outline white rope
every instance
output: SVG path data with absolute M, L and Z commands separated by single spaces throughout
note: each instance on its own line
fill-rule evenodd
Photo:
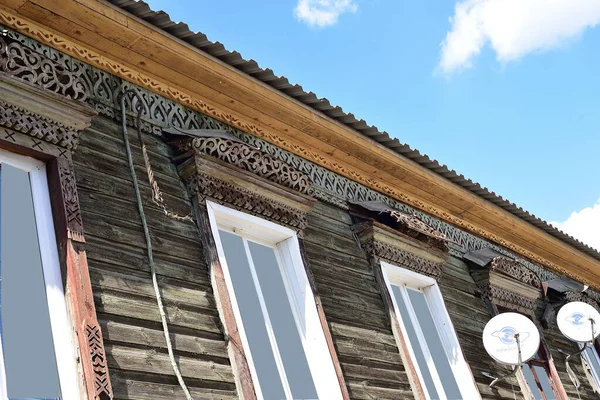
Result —
M 168 327 L 167 320 L 160 291 L 157 280 L 156 271 L 153 257 L 152 244 L 146 219 L 143 204 L 135 171 L 133 159 L 131 152 L 126 123 L 125 98 L 126 94 L 132 94 L 139 99 L 138 107 L 139 106 L 136 122 L 137 123 L 138 137 L 142 144 L 142 147 L 145 155 L 144 159 L 147 160 L 147 156 L 141 135 L 141 128 L 140 123 L 142 108 L 142 103 L 139 94 L 133 90 L 123 90 L 121 96 L 121 111 L 123 138 L 127 155 L 129 167 L 138 207 L 139 212 L 145 236 L 148 261 L 150 272 L 161 319 L 171 365 L 179 383 L 186 396 L 187 400 L 193 400 L 193 399 L 184 381 L 174 355 Z M 153 179 L 153 175 L 148 162 L 146 165 L 148 171 L 149 179 Z M 160 194 L 160 190 L 156 193 Z M 163 199 L 161 194 L 160 199 Z

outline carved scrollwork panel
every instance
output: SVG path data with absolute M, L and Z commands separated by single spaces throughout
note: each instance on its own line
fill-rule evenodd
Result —
M 210 175 L 199 172 L 192 177 L 188 182 L 188 191 L 193 195 L 199 195 L 204 198 L 209 198 L 219 203 L 228 205 L 238 209 L 247 211 L 253 214 L 262 216 L 272 221 L 286 225 L 300 231 L 300 232 L 307 227 L 307 213 L 303 211 L 261 195 L 255 192 L 233 184 L 229 183 Z
M 35 139 L 39 139 L 70 150 L 74 149 L 78 144 L 79 133 L 75 130 L 44 117 L 0 100 L 0 125 L 30 136 Z M 31 147 L 35 149 L 35 142 L 32 142 Z
M 529 314 L 535 309 L 536 304 L 535 300 L 521 295 L 517 293 L 492 285 L 486 285 L 482 291 L 482 298 L 489 304 L 493 304 L 514 310 Z
M 390 262 L 401 267 L 409 269 L 415 272 L 435 278 L 437 280 L 441 277 L 444 264 L 440 262 L 435 262 L 421 257 L 398 247 L 394 246 L 374 240 L 370 240 L 362 243 L 362 248 L 369 256 L 386 261 Z
M 497 257 L 491 261 L 491 269 L 501 272 L 519 281 L 534 287 L 539 288 L 541 287 L 541 280 L 533 271 L 528 269 L 517 261 L 502 257 Z
M 217 137 L 210 138 L 197 138 L 193 139 L 191 145 L 196 152 L 217 158 L 227 163 L 299 192 L 305 194 L 311 194 L 311 181 L 305 174 L 284 162 L 262 151 L 241 143 L 226 139 Z
M 582 302 L 586 303 L 590 305 L 600 312 L 600 306 L 597 301 L 592 298 L 585 293 L 579 292 L 568 291 L 564 293 L 564 297 L 567 302 Z
M 64 66 L 50 59 L 17 41 L 14 41 L 7 37 L 0 37 L 0 71 L 42 88 L 64 96 L 70 99 L 76 100 L 85 101 L 87 97 L 87 90 L 79 74 L 74 73 L 70 71 Z

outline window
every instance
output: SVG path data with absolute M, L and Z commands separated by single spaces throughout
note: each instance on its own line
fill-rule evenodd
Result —
M 529 361 L 523 365 L 522 371 L 534 400 L 553 400 L 557 398 L 552 387 L 549 368 L 549 364 L 547 359 L 543 353 L 543 350 L 540 345 L 540 351 Z
M 0 398 L 79 399 L 76 365 L 72 336 L 68 320 L 51 211 L 45 165 L 39 161 L 0 150 Z
M 596 343 L 594 341 L 594 345 L 586 347 L 583 353 L 583 357 L 589 366 L 589 369 L 595 384 L 597 388 L 600 388 L 600 358 L 597 351 Z M 579 345 L 582 346 L 582 344 Z
M 386 285 L 392 299 L 396 316 L 412 362 L 416 370 L 426 396 L 431 399 L 471 399 L 480 398 L 469 368 L 463 356 L 453 327 L 443 301 L 437 282 L 432 278 L 382 262 L 382 271 Z
M 244 349 L 258 397 L 266 400 L 277 399 L 342 399 L 341 390 L 317 312 L 312 291 L 305 272 L 296 235 L 292 230 L 247 214 L 209 202 L 207 206 L 212 230 Z

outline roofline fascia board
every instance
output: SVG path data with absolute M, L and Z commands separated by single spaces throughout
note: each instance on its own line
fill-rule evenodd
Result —
M 109 50 L 87 44 L 64 24 L 52 27 L 42 14 L 21 15 L 28 3 L 37 7 L 46 0 L 7 0 L 5 5 L 0 7 L 0 23 L 81 60 L 138 85 L 259 137 L 344 176 L 424 211 L 461 228 L 505 247 L 560 274 L 564 273 L 595 288 L 600 288 L 599 261 L 528 222 L 444 178 L 355 131 L 306 106 L 276 90 L 239 71 L 233 70 L 238 78 L 249 82 L 277 97 L 290 113 L 309 111 L 313 130 L 317 130 L 318 136 L 305 134 L 300 138 L 257 120 L 261 111 L 256 109 L 256 120 L 238 109 L 236 103 L 224 107 L 221 97 L 208 98 L 177 84 L 177 74 L 156 76 L 141 66 L 134 66 L 124 57 L 114 57 Z M 207 66 L 226 79 L 232 72 L 232 67 L 210 57 L 197 49 L 192 49 L 167 35 L 156 27 L 117 10 L 126 23 L 110 24 L 121 32 L 111 32 L 110 37 L 140 35 L 139 29 L 150 30 L 169 41 L 169 48 L 184 52 L 192 50 L 198 58 L 193 62 L 206 62 Z M 113 5 L 91 0 L 79 0 L 78 4 L 84 6 L 70 8 L 74 19 L 77 13 L 87 13 L 81 20 L 92 17 L 98 20 L 97 27 L 101 29 L 104 20 L 117 11 Z M 429 182 L 441 197 L 432 196 L 428 198 L 398 189 L 400 183 L 407 184 L 400 189 L 410 188 L 412 182 Z M 462 203 L 464 208 L 460 211 L 450 210 L 444 197 L 452 197 Z M 136 48 L 137 40 L 127 45 L 112 42 L 113 46 L 131 51 Z M 246 90 L 246 94 L 257 97 L 254 89 L 241 84 L 238 89 Z M 401 170 L 403 177 L 380 171 L 382 166 L 391 171 Z M 307 126 L 289 126 L 295 133 L 304 133 Z M 151 53 L 146 58 L 149 63 L 160 57 Z M 373 157 L 362 157 L 365 147 Z M 168 66 L 173 60 L 161 60 Z M 335 147 L 342 142 L 346 147 Z M 489 212 L 492 218 L 484 219 Z

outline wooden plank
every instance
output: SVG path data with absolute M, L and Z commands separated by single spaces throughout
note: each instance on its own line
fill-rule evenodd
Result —
M 151 279 L 148 274 L 143 274 L 147 276 L 135 276 L 131 274 L 126 274 L 106 268 L 106 264 L 97 263 L 92 267 L 90 267 L 90 278 L 93 286 L 100 290 L 109 289 L 115 293 L 120 292 L 124 294 L 133 294 L 146 297 L 150 299 L 155 299 L 155 293 Z M 199 290 L 190 289 L 181 285 L 174 284 L 163 278 L 159 278 L 158 282 L 163 299 L 173 304 L 180 304 L 203 308 L 209 310 L 214 310 L 216 306 L 210 292 Z
M 128 347 L 119 345 L 107 344 L 106 350 L 109 367 L 115 367 L 124 370 L 157 374 L 173 375 L 173 371 L 167 354 L 160 353 L 155 351 Z M 231 367 L 227 364 L 221 364 L 210 361 L 202 360 L 198 357 L 193 358 L 189 357 L 177 356 L 177 360 L 182 376 L 192 378 L 198 379 L 233 383 L 233 375 L 231 371 Z
M 100 319 L 99 323 L 102 328 L 105 340 L 115 344 L 132 344 L 149 348 L 156 348 L 166 351 L 166 342 L 162 328 L 158 329 L 153 329 L 143 326 L 127 324 L 110 319 Z M 216 357 L 224 360 L 228 360 L 227 348 L 224 340 L 213 340 L 209 339 L 176 332 L 171 332 L 171 338 L 174 351 L 178 354 L 186 353 L 190 358 L 194 355 Z
M 155 322 L 161 321 L 159 312 L 155 302 L 145 301 L 138 298 L 125 297 L 105 291 L 99 293 L 97 290 L 94 294 L 94 299 L 98 314 L 103 313 L 111 315 L 122 316 Z M 185 327 L 201 331 L 216 333 L 220 334 L 221 332 L 219 319 L 216 315 L 203 313 L 201 309 L 189 310 L 166 303 L 165 308 L 169 325 Z M 104 320 L 111 317 L 105 316 Z
M 154 376 L 143 377 L 150 380 L 139 380 L 131 378 L 127 371 L 122 371 L 113 369 L 113 389 L 115 396 L 115 400 L 119 399 L 138 400 L 185 400 L 186 398 L 181 388 L 176 382 L 160 383 L 153 381 Z M 225 390 L 197 387 L 189 385 L 188 387 L 194 399 L 201 400 L 223 400 L 238 399 L 235 390 Z
M 146 245 L 141 225 L 131 223 L 107 217 L 87 211 L 82 212 L 86 237 L 89 234 L 111 241 L 114 241 L 142 248 L 146 248 Z M 156 232 L 150 229 L 150 234 L 153 247 L 156 253 L 162 253 L 181 258 L 194 261 L 202 259 L 202 253 L 199 243 L 164 232 Z
M 135 247 L 90 235 L 86 235 L 86 248 L 90 265 L 95 265 L 96 262 L 107 263 L 117 266 L 143 272 L 149 274 L 149 270 L 146 251 L 140 247 Z M 173 256 L 157 253 L 154 258 L 157 275 L 174 278 L 202 285 L 204 287 L 209 287 L 208 269 L 202 261 L 188 260 Z

